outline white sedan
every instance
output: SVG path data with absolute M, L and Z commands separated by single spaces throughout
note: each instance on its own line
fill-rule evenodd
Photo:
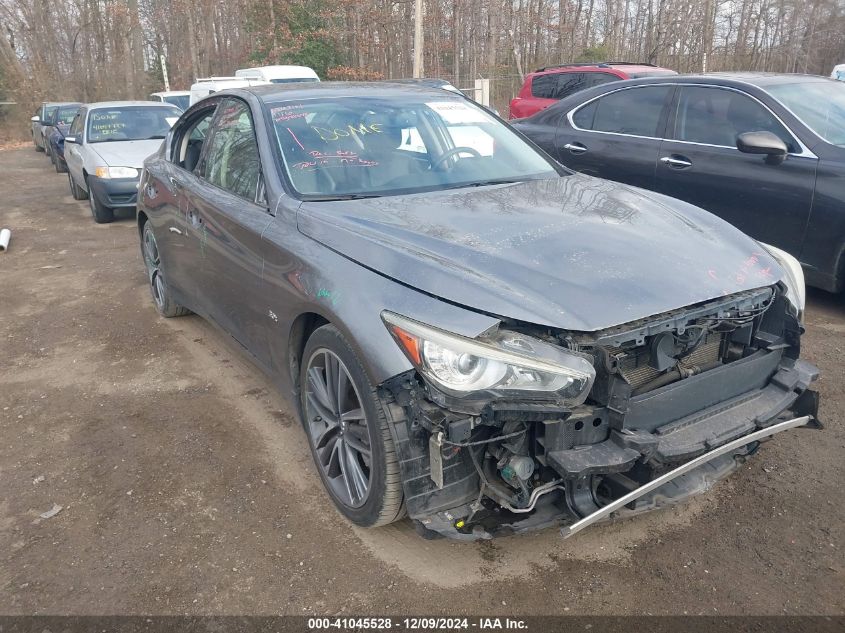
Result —
M 181 110 L 169 104 L 145 101 L 119 101 L 87 104 L 81 107 L 65 139 L 65 157 L 68 169 L 68 180 L 72 196 L 79 201 L 88 198 L 94 220 L 99 224 L 113 221 L 115 208 L 135 208 L 139 178 L 144 159 L 157 150 L 171 127 L 181 115 Z

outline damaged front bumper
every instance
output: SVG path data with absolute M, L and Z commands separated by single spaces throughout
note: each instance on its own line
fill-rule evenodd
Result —
M 630 515 L 674 503 L 706 490 L 730 473 L 770 435 L 801 426 L 817 426 L 818 394 L 808 388 L 819 373 L 810 363 L 784 356 L 784 347 L 774 344 L 737 361 L 642 394 L 615 399 L 611 393 L 605 406 L 589 406 L 575 412 L 535 403 L 498 403 L 487 406 L 479 417 L 467 418 L 432 403 L 412 371 L 381 386 L 392 401 L 389 412 L 404 482 L 407 511 L 423 535 L 472 540 L 560 525 L 566 537 L 596 522 Z M 532 457 L 538 467 L 521 493 L 517 484 L 509 488 L 505 461 L 489 450 L 499 433 L 499 444 Z M 491 437 L 483 431 L 496 428 Z

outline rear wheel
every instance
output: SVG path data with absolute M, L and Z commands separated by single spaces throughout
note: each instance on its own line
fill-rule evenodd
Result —
M 53 160 L 55 168 L 57 173 L 64 173 L 68 171 L 65 165 L 62 160 L 57 157 Z
M 114 214 L 113 209 L 107 207 L 100 202 L 94 192 L 89 189 L 88 196 L 90 209 L 95 222 L 100 224 L 113 222 L 114 218 Z
M 315 462 L 326 490 L 341 513 L 358 526 L 370 527 L 388 524 L 404 517 L 404 500 L 397 456 L 384 410 L 385 404 L 370 383 L 361 364 L 341 333 L 332 324 L 317 328 L 306 344 L 300 378 L 303 422 Z
M 157 310 L 161 315 L 168 318 L 182 316 L 189 314 L 189 310 L 179 305 L 172 299 L 165 280 L 164 273 L 156 240 L 150 223 L 146 222 L 143 227 L 142 234 L 142 253 L 153 300 Z

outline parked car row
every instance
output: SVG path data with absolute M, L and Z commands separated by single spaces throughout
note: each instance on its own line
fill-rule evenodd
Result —
M 37 151 L 45 151 L 58 173 L 67 173 L 69 188 L 75 200 L 88 199 L 93 219 L 98 223 L 112 222 L 117 209 L 135 209 L 140 172 L 144 159 L 156 150 L 174 122 L 196 100 L 225 88 L 273 83 L 318 82 L 319 78 L 312 69 L 300 66 L 267 66 L 238 70 L 235 77 L 198 79 L 190 91 L 168 91 L 152 93 L 147 101 L 119 101 L 84 104 L 76 102 L 44 102 L 31 120 L 32 139 Z
M 806 288 L 797 258 L 682 200 L 566 168 L 560 162 L 556 135 L 530 117 L 514 127 L 440 83 L 301 83 L 281 86 L 262 81 L 207 94 L 183 112 L 159 102 L 82 105 L 65 139 L 69 183 L 76 198 L 88 196 L 96 221 L 110 221 L 110 208 L 137 203 L 138 236 L 153 303 L 163 318 L 196 313 L 229 333 L 272 378 L 300 416 L 320 478 L 339 512 L 358 525 L 372 527 L 410 517 L 422 533 L 468 540 L 562 524 L 567 535 L 612 516 L 625 516 L 677 502 L 708 489 L 755 452 L 763 438 L 817 421 L 818 396 L 810 387 L 819 370 L 799 357 Z M 592 132 L 641 139 L 640 118 L 665 131 L 664 110 L 678 116 L 677 92 L 688 84 L 673 75 L 655 86 L 665 91 L 656 114 L 649 107 L 655 96 L 628 109 L 601 99 L 653 87 L 645 78 L 590 88 L 574 109 L 593 108 L 589 125 L 577 117 L 578 131 L 608 120 L 622 128 Z M 743 143 L 762 152 L 772 130 L 755 128 Z M 557 121 L 571 112 L 566 99 L 535 116 Z M 133 157 L 153 151 L 139 170 Z M 753 158 L 775 162 L 772 151 Z M 551 146 L 534 132 L 552 134 Z

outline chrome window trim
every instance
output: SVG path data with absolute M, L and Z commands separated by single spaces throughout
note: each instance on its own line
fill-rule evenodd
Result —
M 756 102 L 772 115 L 796 141 L 801 150 L 800 152 L 788 152 L 790 156 L 818 159 L 817 155 L 810 150 L 784 121 L 764 103 L 754 96 L 743 90 L 728 86 L 700 83 L 662 82 L 658 84 L 646 84 L 635 86 L 624 86 L 597 96 L 571 109 L 565 115 L 571 127 L 577 131 L 598 134 L 602 134 L 650 140 L 666 141 L 708 147 L 733 149 L 738 152 L 736 147 L 688 141 L 663 137 L 654 137 L 596 130 L 589 130 L 578 127 L 574 122 L 574 113 L 599 99 L 620 91 L 659 86 L 687 87 L 700 87 L 727 90 L 735 92 L 745 96 Z M 794 116 L 790 109 L 786 108 Z

